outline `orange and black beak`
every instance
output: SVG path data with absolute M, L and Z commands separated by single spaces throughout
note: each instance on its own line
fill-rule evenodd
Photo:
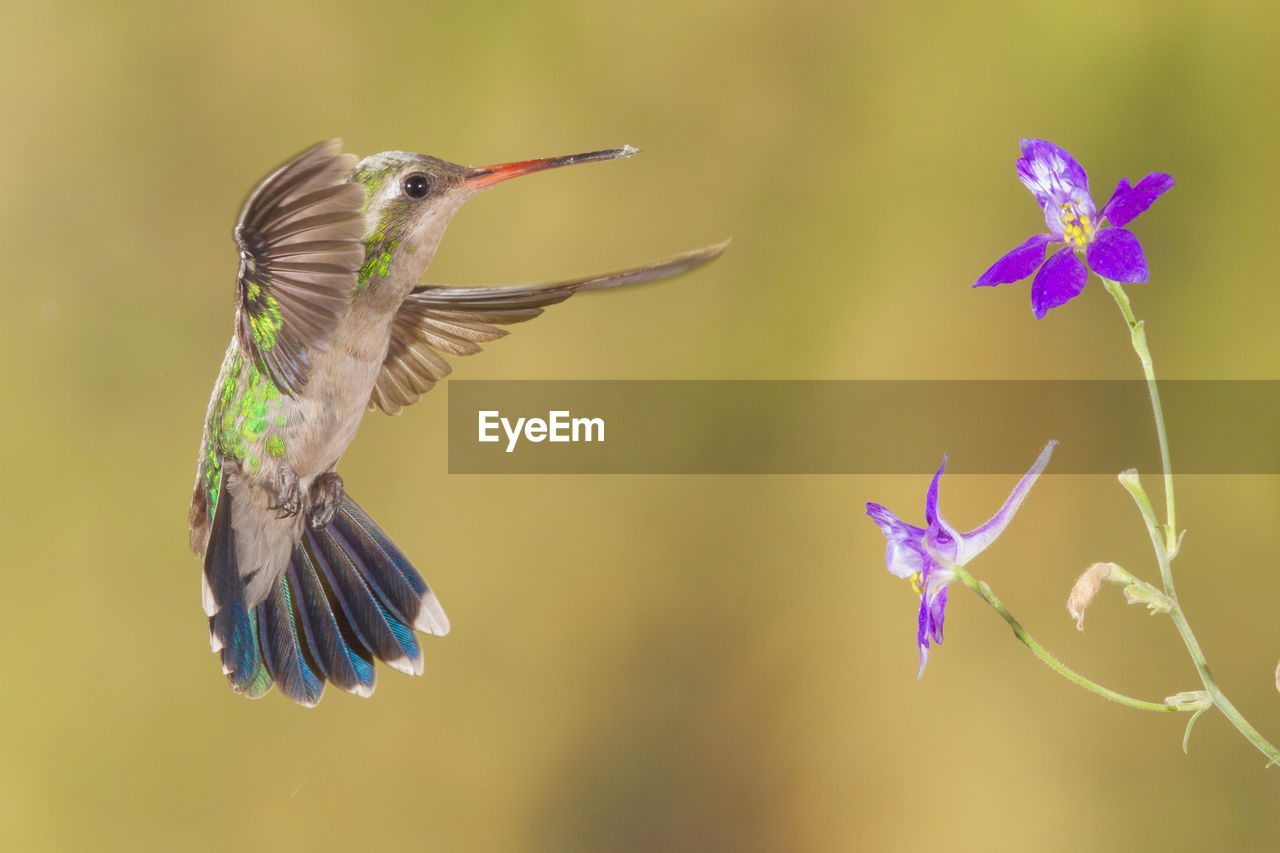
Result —
M 540 171 L 576 164 L 611 160 L 633 156 L 640 151 L 628 145 L 620 148 L 597 151 L 573 155 L 514 162 L 472 169 L 463 178 L 463 184 L 477 191 L 481 190 L 508 179 Z

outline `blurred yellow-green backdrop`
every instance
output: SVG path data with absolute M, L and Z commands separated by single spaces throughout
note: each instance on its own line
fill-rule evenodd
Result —
M 633 144 L 643 157 L 524 179 L 474 200 L 452 224 L 428 281 L 499 284 L 613 269 L 733 236 L 730 253 L 698 275 L 638 291 L 573 300 L 456 368 L 466 378 L 1133 378 L 1139 374 L 1116 311 L 1095 282 L 1070 306 L 1034 320 L 1025 284 L 974 292 L 973 278 L 1042 223 L 1013 170 L 1019 136 L 1050 138 L 1080 158 L 1101 201 L 1119 178 L 1167 170 L 1179 185 L 1136 224 L 1153 279 L 1132 291 L 1164 377 L 1280 378 L 1274 246 L 1280 17 L 1273 2 L 529 3 L 49 3 L 8 6 L 0 30 L 0 257 L 5 258 L 0 524 L 5 546 L 0 588 L 0 846 L 7 850 L 1008 850 L 1275 849 L 1278 775 L 1217 715 L 1205 716 L 1182 754 L 1182 719 L 1124 710 L 1073 688 L 1035 661 L 975 597 L 954 589 L 946 642 L 915 682 L 915 596 L 883 570 L 883 539 L 861 510 L 872 499 L 919 521 L 927 477 L 449 477 L 444 389 L 396 419 L 371 415 L 340 468 L 351 490 L 415 560 L 449 611 L 454 633 L 427 643 L 421 680 L 384 670 L 368 702 L 331 690 L 318 710 L 233 696 L 209 650 L 185 521 L 204 406 L 232 325 L 235 255 L 229 233 L 245 194 L 276 163 L 317 140 L 340 135 L 352 152 L 409 149 L 475 164 Z M 1172 627 L 1106 594 L 1079 635 L 1062 607 L 1074 575 L 1099 558 L 1156 578 L 1136 511 L 1111 477 L 1046 477 L 1004 538 L 974 567 L 1046 645 L 1104 683 L 1151 700 L 1198 686 Z M 1222 684 L 1263 732 L 1280 737 L 1280 698 L 1270 682 L 1280 648 L 1273 527 L 1280 501 L 1276 477 L 1181 479 L 1179 591 Z M 1009 477 L 950 477 L 943 486 L 950 519 L 964 530 L 985 518 L 1012 484 Z M 1048 436 L 1022 436 L 1010 410 L 1008 434 L 1034 451 Z

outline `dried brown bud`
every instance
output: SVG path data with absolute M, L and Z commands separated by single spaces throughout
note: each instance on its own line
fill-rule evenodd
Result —
M 1085 611 L 1100 589 L 1103 582 L 1111 578 L 1114 570 L 1119 568 L 1116 564 L 1108 562 L 1098 562 L 1090 566 L 1076 581 L 1069 596 L 1067 607 L 1069 613 L 1076 621 L 1078 630 L 1083 631 L 1083 621 Z

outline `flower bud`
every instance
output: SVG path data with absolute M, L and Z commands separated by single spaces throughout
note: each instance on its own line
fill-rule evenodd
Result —
M 1206 710 L 1213 705 L 1212 700 L 1206 691 L 1202 690 L 1186 691 L 1165 698 L 1165 703 L 1173 706 L 1179 711 L 1197 713 Z
M 1126 582 L 1113 576 L 1113 581 L 1126 583 L 1124 593 L 1127 603 L 1131 604 L 1138 603 L 1145 604 L 1150 614 L 1168 613 L 1172 607 L 1172 601 L 1167 595 L 1149 584 L 1131 578 L 1131 582 Z
M 1071 591 L 1067 604 L 1068 613 L 1076 620 L 1078 630 L 1083 631 L 1083 620 L 1085 611 L 1100 589 L 1103 582 L 1111 578 L 1113 571 L 1118 568 L 1115 563 L 1105 562 L 1098 562 L 1090 566 L 1076 581 Z

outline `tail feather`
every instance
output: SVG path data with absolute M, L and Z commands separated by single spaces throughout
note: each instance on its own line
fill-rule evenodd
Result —
M 217 609 L 210 618 L 211 646 L 220 652 L 224 670 L 234 690 L 254 698 L 265 694 L 275 682 L 290 700 L 311 707 L 320 701 L 326 680 L 355 695 L 371 696 L 375 683 L 374 657 L 405 673 L 422 673 L 423 657 L 413 628 L 441 636 L 448 632 L 448 621 L 431 591 L 402 552 L 353 500 L 344 495 L 336 519 L 320 531 L 306 530 L 265 600 L 250 609 L 245 604 L 245 584 L 238 571 L 230 490 L 222 488 L 215 512 L 205 559 L 205 599 Z
M 372 572 L 332 522 L 318 539 L 320 547 L 318 552 L 323 558 L 318 563 L 328 582 L 328 588 L 345 614 L 347 623 L 364 646 L 395 669 L 410 674 L 422 674 L 422 654 L 412 631 L 398 621 L 385 607 L 371 588 L 375 583 Z
M 311 708 L 318 703 L 324 688 L 324 682 L 307 659 L 295 617 L 294 595 L 287 572 L 279 577 L 274 588 L 257 610 L 261 615 L 258 625 L 262 652 L 267 669 L 284 694 L 297 703 Z
M 231 517 L 231 496 L 224 484 L 219 496 L 205 557 L 204 581 L 217 609 L 209 619 L 211 644 L 220 654 L 223 669 L 235 691 L 256 698 L 270 690 L 271 679 L 260 653 L 257 639 L 256 613 L 250 613 L 245 606 L 236 553 L 236 539 Z
M 296 599 L 307 645 L 314 655 L 323 675 L 340 689 L 366 697 L 372 695 L 375 685 L 375 671 L 372 654 L 358 643 L 351 645 L 346 641 L 317 572 L 313 555 L 315 534 L 307 530 L 304 540 L 295 551 L 288 572 L 294 587 L 298 592 Z
M 372 585 L 384 602 L 403 623 L 423 632 L 438 636 L 447 635 L 449 628 L 448 619 L 428 586 L 403 553 L 377 524 L 353 501 L 344 499 L 333 522 L 359 555 L 369 571 Z
M 410 625 L 415 617 L 422 593 L 413 589 L 397 565 L 397 561 L 405 559 L 401 553 L 393 553 L 376 540 L 362 523 L 363 519 L 357 518 L 344 502 L 339 508 L 333 521 L 335 528 L 345 541 L 352 554 L 367 569 L 371 579 L 376 580 L 376 589 L 379 599 L 400 621 Z

